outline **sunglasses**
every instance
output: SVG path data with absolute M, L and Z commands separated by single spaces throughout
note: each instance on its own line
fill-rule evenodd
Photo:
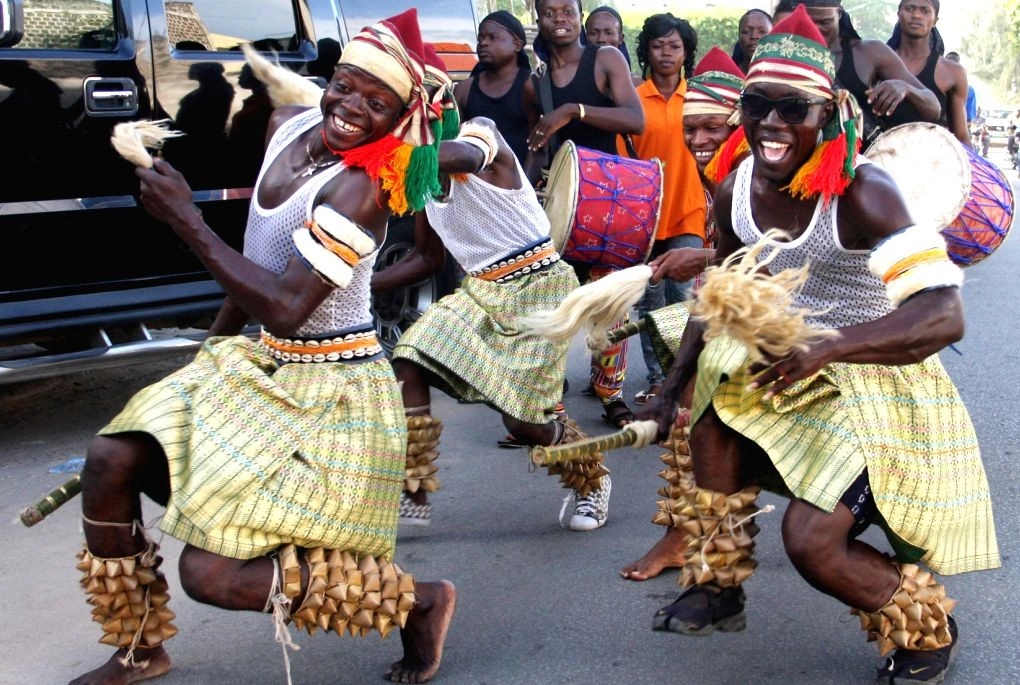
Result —
M 759 121 L 765 118 L 774 108 L 781 120 L 792 125 L 801 124 L 806 119 L 810 105 L 823 104 L 830 100 L 822 98 L 816 98 L 810 99 L 794 97 L 788 97 L 775 100 L 753 93 L 743 93 L 740 97 L 740 105 L 742 113 L 750 120 Z

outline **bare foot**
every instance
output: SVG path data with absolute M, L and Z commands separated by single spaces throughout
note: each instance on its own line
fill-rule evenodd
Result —
M 454 613 L 456 602 L 456 590 L 452 583 L 445 581 L 418 583 L 416 590 L 418 603 L 408 616 L 407 623 L 400 633 L 404 654 L 402 659 L 393 663 L 384 675 L 393 682 L 410 683 L 425 683 L 435 675 L 439 668 L 447 632 Z
M 170 658 L 161 646 L 153 649 L 137 648 L 134 654 L 134 665 L 125 666 L 122 660 L 126 655 L 127 649 L 120 649 L 104 664 L 98 668 L 82 675 L 72 681 L 69 685 L 125 685 L 135 682 L 158 677 L 167 673 L 170 669 Z
M 687 533 L 678 529 L 670 527 L 645 555 L 621 569 L 620 574 L 623 578 L 637 581 L 641 581 L 656 577 L 667 568 L 681 568 L 684 564 L 684 553 L 687 541 Z

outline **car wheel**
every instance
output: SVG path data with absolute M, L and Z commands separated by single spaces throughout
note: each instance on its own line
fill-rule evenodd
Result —
M 432 303 L 454 290 L 459 282 L 458 267 L 449 255 L 442 270 L 421 281 L 397 290 L 373 296 L 372 308 L 377 336 L 387 356 L 391 356 L 394 348 L 401 335 L 416 322 Z M 376 259 L 374 270 L 379 271 L 398 261 L 414 249 L 414 220 L 402 218 L 392 222 L 388 228 L 386 240 Z

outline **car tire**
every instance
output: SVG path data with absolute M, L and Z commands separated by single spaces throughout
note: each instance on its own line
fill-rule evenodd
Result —
M 379 341 L 387 356 L 391 356 L 399 337 L 416 322 L 431 304 L 456 289 L 463 274 L 454 260 L 448 254 L 443 269 L 423 280 L 400 289 L 374 296 L 372 303 L 373 317 Z M 402 217 L 391 221 L 388 227 L 386 241 L 377 256 L 374 269 L 378 271 L 398 261 L 414 249 L 414 217 Z

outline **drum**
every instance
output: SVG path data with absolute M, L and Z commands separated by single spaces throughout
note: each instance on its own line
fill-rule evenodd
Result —
M 976 264 L 994 252 L 1004 241 L 1012 225 L 1015 205 L 1014 194 L 1010 183 L 1001 170 L 969 148 L 962 146 L 969 155 L 971 169 L 971 180 L 969 197 L 962 211 L 943 231 L 951 258 L 962 267 Z
M 551 225 L 550 234 L 561 257 L 572 262 L 622 269 L 644 263 L 650 254 L 658 224 L 662 195 L 662 162 L 656 158 L 650 160 L 632 159 L 577 146 L 569 140 L 560 147 L 551 164 L 546 187 L 544 208 Z
M 1013 191 L 1008 181 L 995 166 L 956 139 L 947 129 L 932 123 L 916 122 L 894 127 L 880 134 L 864 153 L 866 157 L 886 170 L 896 182 L 915 222 L 941 227 L 951 259 L 960 266 L 969 266 L 985 258 L 1001 245 L 1011 227 L 1014 209 Z

